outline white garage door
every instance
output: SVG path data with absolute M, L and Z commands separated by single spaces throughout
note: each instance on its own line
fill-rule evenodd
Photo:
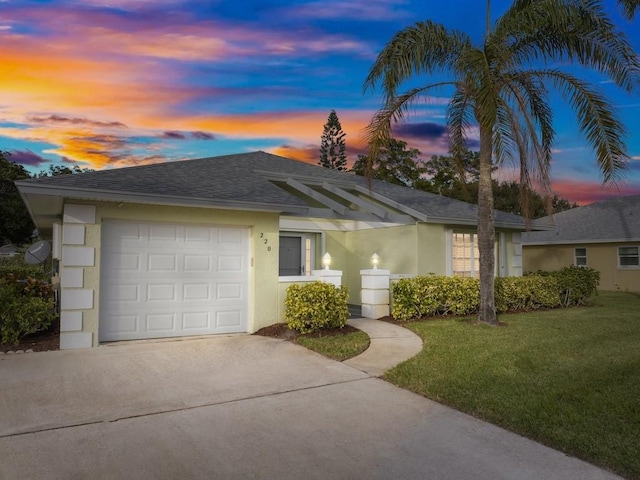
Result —
M 249 228 L 114 221 L 104 221 L 102 228 L 100 301 L 100 341 L 123 340 L 241 332 L 247 332 Z

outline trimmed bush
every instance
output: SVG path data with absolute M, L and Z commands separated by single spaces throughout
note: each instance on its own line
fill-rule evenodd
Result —
M 0 336 L 3 343 L 17 344 L 24 336 L 48 329 L 57 317 L 54 306 L 53 292 L 50 287 L 41 281 L 31 278 L 25 281 L 21 281 L 13 279 L 0 279 L 0 299 Z
M 597 290 L 600 279 L 600 272 L 592 268 L 573 266 L 569 266 L 556 271 L 550 272 L 550 275 L 556 279 L 560 287 L 561 302 L 564 307 L 584 305 L 590 303 L 592 297 L 597 294 Z
M 557 281 L 553 276 L 531 275 L 523 277 L 499 277 L 495 279 L 495 303 L 497 313 L 503 313 L 509 311 L 527 311 L 542 308 L 555 308 L 561 306 L 560 293 L 560 289 Z
M 343 328 L 349 316 L 348 303 L 348 292 L 345 286 L 339 288 L 329 283 L 317 281 L 301 285 L 295 284 L 288 286 L 285 302 L 285 320 L 289 328 L 303 333 L 311 333 L 324 328 Z
M 400 279 L 392 284 L 392 292 L 393 298 L 392 315 L 395 319 L 405 321 L 414 318 L 421 318 L 425 316 L 444 315 L 467 315 L 477 312 L 479 301 L 479 281 L 473 278 L 451 277 L 431 275 Z
M 524 311 L 546 308 L 552 308 L 584 305 L 590 302 L 592 296 L 596 294 L 599 281 L 599 272 L 593 269 L 573 266 L 552 272 L 541 272 L 520 277 L 499 277 L 495 279 L 495 304 L 497 313 Z M 477 313 L 479 306 L 479 280 L 471 278 L 451 277 L 431 275 L 402 279 L 392 284 L 392 296 L 393 300 L 392 315 L 395 319 L 403 321 L 438 315 L 468 315 Z

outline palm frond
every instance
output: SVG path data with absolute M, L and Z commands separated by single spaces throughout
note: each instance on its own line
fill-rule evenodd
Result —
M 626 170 L 629 158 L 626 151 L 626 146 L 623 138 L 626 132 L 624 126 L 617 117 L 610 103 L 598 92 L 585 82 L 567 73 L 551 69 L 538 72 L 550 80 L 570 104 L 576 113 L 580 128 L 595 151 L 597 161 L 605 183 L 614 183 L 621 180 Z
M 595 70 L 608 76 L 619 86 L 629 91 L 640 88 L 640 62 L 638 58 L 623 32 L 614 24 L 598 0 L 545 0 L 529 1 L 521 0 L 519 9 L 510 9 L 499 21 L 493 33 L 496 40 L 503 44 L 503 51 L 510 53 L 510 62 L 505 64 L 505 68 L 512 68 L 538 61 L 546 62 L 567 60 Z
M 624 16 L 630 20 L 634 17 L 637 11 L 640 11 L 640 0 L 618 0 L 618 2 L 622 7 Z
M 374 88 L 381 80 L 384 93 L 387 97 L 395 96 L 400 86 L 404 81 L 413 76 L 425 73 L 435 73 L 441 71 L 447 71 L 451 72 L 458 56 L 471 46 L 471 40 L 465 33 L 446 29 L 443 25 L 430 21 L 423 21 L 404 29 L 396 34 L 380 53 L 372 66 L 363 86 L 364 91 Z

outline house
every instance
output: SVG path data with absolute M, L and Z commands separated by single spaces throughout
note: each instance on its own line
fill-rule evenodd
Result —
M 477 275 L 478 265 L 476 238 L 477 206 L 467 203 L 390 184 L 316 166 L 259 151 L 248 153 L 19 181 L 15 182 L 38 228 L 53 238 L 53 255 L 59 262 L 61 293 L 61 348 L 89 347 L 107 341 L 208 334 L 250 332 L 283 320 L 283 298 L 287 284 L 311 279 L 326 251 L 331 255 L 331 268 L 342 272 L 341 282 L 350 289 L 350 303 L 360 304 L 360 270 L 370 268 L 371 254 L 378 253 L 381 267 L 401 274 Z M 520 236 L 525 227 L 522 217 L 496 211 L 496 275 L 520 275 L 522 270 Z
M 640 292 L 640 195 L 612 198 L 581 207 L 568 210 L 540 220 L 552 223 L 552 229 L 545 231 L 528 232 L 522 235 L 524 271 L 555 270 L 565 266 L 573 265 L 590 267 L 600 272 L 600 290 Z

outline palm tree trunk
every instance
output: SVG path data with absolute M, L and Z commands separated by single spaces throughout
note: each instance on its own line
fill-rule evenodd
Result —
M 492 167 L 492 130 L 480 125 L 480 157 L 478 203 L 478 244 L 480 259 L 479 269 L 480 273 L 480 303 L 478 321 L 494 325 L 498 324 L 495 308 L 494 287 L 495 257 L 494 249 L 495 237 L 494 202 L 493 198 L 491 173 Z

